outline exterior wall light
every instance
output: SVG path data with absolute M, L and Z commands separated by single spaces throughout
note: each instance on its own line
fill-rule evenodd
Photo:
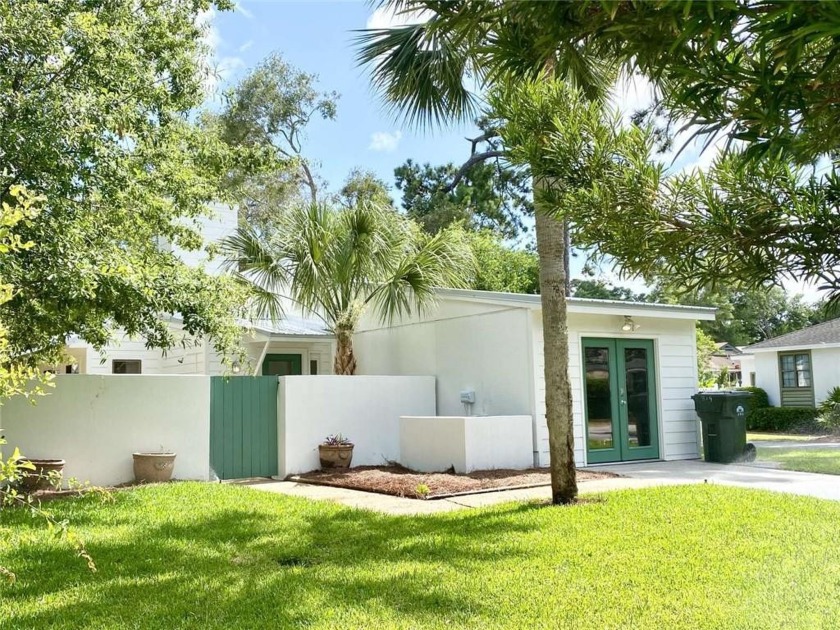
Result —
M 624 316 L 624 322 L 621 328 L 622 332 L 633 332 L 638 330 L 639 326 L 635 324 L 631 316 Z

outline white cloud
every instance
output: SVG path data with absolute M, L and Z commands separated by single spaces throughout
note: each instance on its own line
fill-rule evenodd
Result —
M 249 49 L 253 46 L 254 42 L 252 39 L 250 39 L 238 47 L 238 52 L 244 52 Z
M 236 2 L 234 6 L 236 12 L 240 13 L 244 17 L 248 19 L 252 19 L 254 17 L 252 12 L 244 7 L 240 2 Z
M 412 24 L 418 24 L 428 21 L 433 15 L 432 11 L 412 12 L 402 12 L 396 13 L 392 8 L 378 8 L 367 18 L 366 27 L 369 29 L 383 29 Z
M 392 152 L 396 150 L 402 137 L 402 132 L 398 130 L 391 133 L 385 132 L 376 132 L 371 135 L 371 139 L 368 149 L 379 152 Z

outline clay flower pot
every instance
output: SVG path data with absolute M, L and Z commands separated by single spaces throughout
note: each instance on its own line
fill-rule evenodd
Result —
M 34 470 L 30 469 L 22 469 L 21 483 L 24 489 L 28 492 L 33 492 L 53 488 L 59 485 L 65 464 L 65 460 L 61 459 L 36 459 L 26 458 L 18 461 L 21 462 L 28 462 L 35 466 Z M 50 473 L 58 473 L 57 479 L 55 474 Z
M 352 444 L 333 445 L 321 444 L 319 447 L 319 455 L 321 467 L 324 469 L 349 468 L 351 463 L 354 445 Z
M 176 455 L 175 453 L 168 452 L 143 453 L 139 452 L 133 454 L 133 466 L 136 483 L 155 483 L 168 481 L 172 477 Z

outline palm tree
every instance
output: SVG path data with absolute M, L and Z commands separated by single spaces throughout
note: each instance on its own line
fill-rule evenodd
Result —
M 417 225 L 398 214 L 390 207 L 368 202 L 362 202 L 341 210 L 321 203 L 294 207 L 282 213 L 276 230 L 270 235 L 262 234 L 250 226 L 242 226 L 221 245 L 230 270 L 253 289 L 255 314 L 276 319 L 282 316 L 281 296 L 288 297 L 308 312 L 321 318 L 337 340 L 334 374 L 353 375 L 356 368 L 352 337 L 361 316 L 370 308 L 384 321 L 425 309 L 435 302 L 435 287 L 464 287 L 472 275 L 474 264 L 470 248 L 458 230 L 443 231 L 434 236 L 425 235 Z
M 544 3 L 489 0 L 485 1 L 385 0 L 378 5 L 399 15 L 419 17 L 420 23 L 363 31 L 358 38 L 360 64 L 372 66 L 372 82 L 392 108 L 408 121 L 423 127 L 467 120 L 475 113 L 479 98 L 465 84 L 475 82 L 484 89 L 498 89 L 524 79 L 542 81 L 565 80 L 588 98 L 603 99 L 615 75 L 611 66 L 571 43 L 556 47 L 545 44 L 557 40 L 551 33 L 553 20 L 545 18 L 551 10 L 564 11 L 563 3 Z M 540 282 L 544 336 L 546 414 L 549 436 L 553 503 L 570 503 L 577 495 L 572 426 L 571 390 L 568 375 L 568 338 L 566 314 L 566 267 L 564 263 L 568 249 L 567 228 L 546 199 L 550 182 L 537 176 L 534 181 L 535 229 L 540 265 Z M 480 160 L 483 155 L 475 153 L 466 164 Z

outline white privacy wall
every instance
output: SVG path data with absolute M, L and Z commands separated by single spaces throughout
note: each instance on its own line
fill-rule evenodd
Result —
M 327 435 L 341 433 L 355 444 L 352 465 L 381 465 L 400 460 L 399 418 L 406 415 L 425 416 L 435 415 L 435 378 L 430 376 L 288 376 L 279 378 L 278 401 L 278 456 L 279 477 L 319 469 L 318 446 Z
M 6 450 L 18 446 L 27 457 L 66 459 L 65 478 L 73 477 L 97 485 L 113 485 L 133 480 L 133 452 L 166 450 L 177 452 L 173 478 L 206 480 L 210 478 L 209 447 L 210 379 L 205 376 L 108 375 L 68 375 L 56 377 L 56 386 L 49 395 L 38 398 L 35 406 L 19 396 L 8 400 L 0 411 L 0 425 L 8 442 Z
M 469 390 L 475 391 L 476 401 L 471 411 L 473 415 L 531 415 L 532 346 L 529 335 L 528 311 L 524 309 L 446 301 L 425 320 L 396 323 L 390 328 L 375 325 L 354 335 L 359 374 L 434 374 L 437 378 L 437 415 L 462 416 L 466 411 L 460 400 L 460 391 Z
M 694 320 L 633 316 L 638 330 L 631 334 L 621 332 L 623 318 L 618 315 L 600 315 L 589 313 L 569 313 L 569 373 L 572 391 L 576 463 L 585 464 L 585 433 L 583 409 L 583 373 L 581 339 L 587 337 L 654 339 L 657 398 L 659 415 L 660 455 L 661 459 L 685 459 L 699 457 L 698 423 L 691 397 L 697 390 L 695 327 Z M 547 466 L 549 462 L 548 433 L 545 418 L 545 397 L 542 325 L 540 311 L 533 311 L 534 375 L 536 410 L 536 458 L 538 465 Z

